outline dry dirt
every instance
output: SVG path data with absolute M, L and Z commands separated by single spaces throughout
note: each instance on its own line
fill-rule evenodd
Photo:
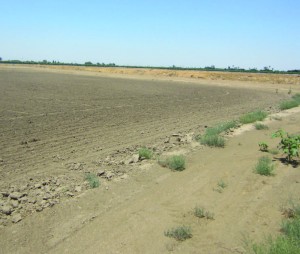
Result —
M 256 84 L 250 82 L 204 81 L 152 78 L 140 78 L 136 76 L 110 77 L 83 71 L 63 71 L 34 68 L 0 66 L 0 124 L 1 128 L 0 139 L 0 207 L 8 206 L 12 208 L 8 215 L 0 213 L 0 253 L 223 253 L 244 253 L 243 234 L 257 240 L 270 233 L 277 234 L 282 217 L 280 207 L 290 198 L 299 200 L 300 184 L 299 168 L 283 165 L 275 157 L 276 173 L 275 177 L 264 177 L 254 174 L 252 169 L 261 154 L 258 150 L 258 142 L 264 140 L 275 146 L 276 140 L 269 139 L 270 133 L 282 127 L 291 132 L 299 132 L 300 114 L 296 113 L 283 117 L 281 121 L 269 121 L 270 129 L 265 131 L 251 131 L 228 139 L 228 143 L 225 149 L 210 149 L 190 140 L 194 135 L 202 132 L 206 127 L 221 121 L 234 119 L 246 112 L 262 108 L 274 112 L 279 101 L 288 97 L 287 92 L 291 85 L 293 91 L 299 91 L 298 84 Z M 184 153 L 187 158 L 187 169 L 182 172 L 173 172 L 156 164 L 155 160 L 132 163 L 131 159 L 141 145 L 155 149 L 157 155 L 169 153 Z M 164 231 L 175 226 L 184 224 L 192 227 L 193 238 L 181 243 L 164 236 Z M 87 171 L 100 174 L 101 186 L 96 189 L 89 189 L 83 177 Z M 191 212 L 196 205 L 202 206 L 216 215 L 214 220 L 197 219 Z M 221 179 L 229 185 L 221 193 L 217 190 Z M 16 214 L 22 218 L 18 223 L 12 223 L 17 220 Z

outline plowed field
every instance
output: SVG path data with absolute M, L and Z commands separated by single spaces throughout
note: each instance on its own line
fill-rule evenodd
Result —
M 55 175 L 66 170 L 65 166 L 55 160 L 57 157 L 72 161 L 80 161 L 87 164 L 96 159 L 113 151 L 122 149 L 132 145 L 147 145 L 174 132 L 190 130 L 228 119 L 232 119 L 246 112 L 274 105 L 285 96 L 262 90 L 221 87 L 185 82 L 159 81 L 100 77 L 53 73 L 13 68 L 0 69 L 0 154 L 3 161 L 0 171 L 1 184 L 8 182 L 19 181 L 24 175 L 49 174 Z

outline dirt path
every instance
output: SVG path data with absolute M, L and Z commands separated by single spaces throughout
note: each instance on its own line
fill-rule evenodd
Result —
M 283 165 L 276 159 L 280 157 L 275 155 L 276 175 L 272 177 L 265 177 L 253 173 L 253 168 L 259 157 L 263 155 L 258 149 L 258 142 L 263 140 L 269 143 L 271 147 L 275 147 L 278 141 L 270 138 L 270 134 L 278 129 L 283 128 L 292 133 L 299 132 L 300 120 L 300 113 L 295 113 L 285 117 L 280 121 L 274 120 L 269 123 L 270 129 L 262 131 L 252 130 L 229 139 L 227 145 L 224 149 L 194 148 L 187 158 L 187 170 L 180 172 L 172 172 L 166 168 L 162 168 L 155 163 L 151 166 L 145 162 L 140 166 L 140 170 L 120 182 L 103 183 L 100 188 L 88 191 L 78 197 L 53 208 L 44 210 L 43 213 L 36 213 L 17 224 L 1 229 L 1 253 L 170 253 L 244 253 L 243 235 L 255 240 L 260 240 L 269 234 L 279 234 L 280 224 L 282 217 L 280 207 L 291 199 L 299 202 L 300 192 L 300 175 L 299 168 Z M 178 242 L 164 236 L 164 231 L 173 227 L 184 224 L 192 227 L 193 237 L 185 242 Z M 214 214 L 214 220 L 198 219 L 191 212 L 196 205 L 202 206 Z M 228 185 L 221 193 L 216 190 L 221 179 Z

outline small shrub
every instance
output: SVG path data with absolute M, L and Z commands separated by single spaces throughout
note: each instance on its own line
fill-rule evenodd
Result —
M 151 159 L 153 155 L 153 153 L 150 149 L 146 148 L 142 148 L 138 150 L 139 154 L 139 158 Z
M 192 235 L 190 227 L 184 226 L 180 226 L 176 228 L 174 228 L 165 232 L 165 236 L 173 238 L 177 240 L 178 241 L 183 241 L 192 237 Z
M 98 178 L 95 174 L 91 173 L 87 173 L 89 174 L 86 174 L 85 178 L 88 182 L 91 188 L 95 188 L 99 187 L 100 183 Z
M 204 218 L 205 216 L 205 209 L 200 207 L 195 207 L 194 210 L 194 215 L 199 218 Z
M 258 130 L 267 130 L 268 128 L 268 126 L 261 123 L 255 123 L 254 125 L 257 131 Z
M 177 171 L 181 171 L 185 169 L 185 158 L 183 156 L 179 155 L 175 155 L 168 158 L 167 163 L 169 168 Z
M 212 147 L 225 147 L 225 139 L 217 134 L 215 135 L 203 135 L 200 140 L 200 143 L 204 145 L 206 145 Z
M 261 175 L 263 175 L 268 176 L 273 175 L 274 165 L 272 163 L 271 159 L 268 157 L 264 156 L 260 158 L 256 166 L 255 167 L 255 172 Z
M 267 116 L 267 113 L 263 111 L 254 111 L 256 112 L 251 112 L 244 115 L 240 117 L 240 122 L 243 124 L 254 123 L 252 122 L 260 121 L 264 120 Z
M 227 187 L 227 184 L 222 180 L 221 179 L 218 183 L 218 187 L 222 188 L 223 189 Z
M 259 145 L 260 151 L 264 152 L 268 152 L 268 147 L 267 143 L 263 142 L 261 142 L 257 145 Z
M 161 166 L 170 168 L 171 169 L 177 171 L 183 171 L 185 168 L 185 158 L 181 155 L 175 155 L 170 157 L 169 157 L 165 159 L 160 159 L 158 162 Z
M 199 218 L 205 218 L 211 220 L 215 219 L 214 218 L 214 214 L 209 211 L 207 211 L 203 208 L 196 206 L 194 209 L 194 215 Z
M 290 135 L 284 131 L 282 130 L 278 130 L 271 136 L 273 137 L 277 137 L 281 138 L 280 145 L 279 143 L 279 147 L 286 155 L 287 153 L 287 158 L 286 158 L 289 163 L 292 162 L 292 158 L 295 157 L 299 157 L 300 139 L 300 135 Z

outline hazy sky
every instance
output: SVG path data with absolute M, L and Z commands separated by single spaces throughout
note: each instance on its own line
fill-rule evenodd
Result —
M 271 66 L 277 69 L 300 69 L 300 0 L 150 0 L 110 0 L 102 1 L 84 0 L 0 0 L 0 55 L 3 59 L 36 60 L 53 60 L 82 63 L 88 61 L 104 63 L 115 63 L 120 65 L 169 66 L 173 65 L 187 67 L 203 67 L 213 65 L 218 67 L 237 66 L 245 68 Z

